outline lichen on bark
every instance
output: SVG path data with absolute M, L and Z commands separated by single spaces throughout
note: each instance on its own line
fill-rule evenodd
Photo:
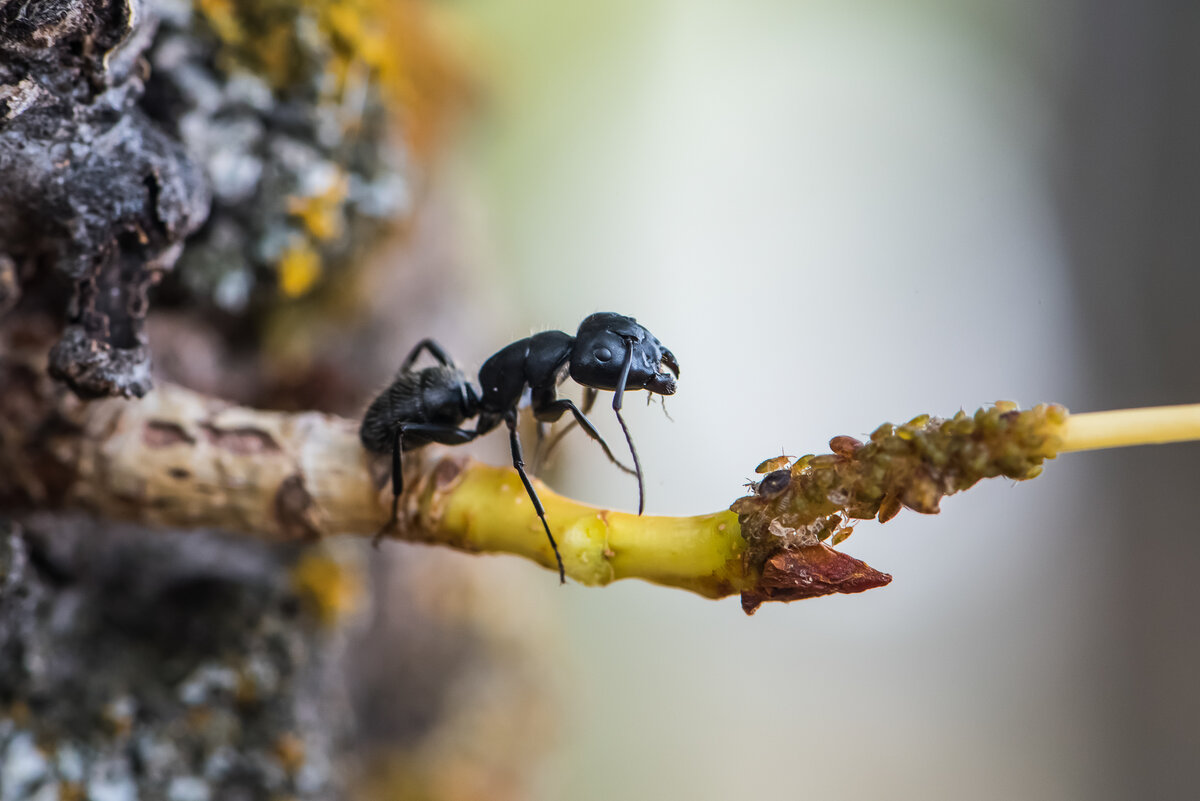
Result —
M 153 384 L 145 316 L 151 303 L 208 310 L 224 323 L 212 329 L 242 346 L 255 345 L 271 308 L 345 279 L 371 245 L 408 210 L 411 200 L 410 161 L 397 135 L 401 120 L 395 95 L 399 61 L 379 32 L 389 4 L 367 0 L 204 2 L 153 0 L 67 0 L 27 4 L 13 0 L 0 6 L 0 315 L 18 304 L 49 309 L 63 318 L 63 335 L 50 354 L 49 371 L 83 397 L 142 397 Z
M 379 38 L 377 17 L 382 4 L 349 0 L 298 3 L 285 0 L 186 1 L 159 4 L 160 30 L 146 56 L 151 67 L 143 108 L 181 141 L 202 167 L 213 192 L 210 218 L 187 247 L 165 293 L 172 301 L 201 303 L 240 318 L 276 303 L 306 295 L 350 267 L 377 238 L 409 209 L 410 188 L 403 157 L 396 145 L 397 113 L 387 104 L 382 72 L 391 48 Z
M 342 572 L 325 554 L 362 558 L 353 542 L 310 544 L 318 532 L 312 499 L 325 489 L 306 483 L 302 448 L 282 450 L 280 431 L 258 427 L 222 397 L 271 406 L 269 332 L 282 309 L 308 333 L 324 324 L 352 337 L 342 320 L 322 319 L 322 297 L 351 298 L 362 255 L 409 202 L 408 156 L 363 43 L 380 59 L 400 52 L 369 16 L 392 4 L 355 0 L 306 3 L 184 0 L 0 0 L 0 796 L 18 798 L 326 799 L 355 793 L 349 785 L 384 774 L 378 797 L 395 797 L 396 786 L 440 786 L 465 776 L 491 790 L 524 784 L 535 739 L 524 736 L 540 717 L 541 683 L 529 680 L 528 616 L 500 621 L 495 593 L 451 566 L 373 552 L 372 570 L 391 577 L 366 586 L 363 571 Z M 287 543 L 110 522 L 109 510 L 63 511 L 80 476 L 120 477 L 106 453 L 81 466 L 70 441 L 84 435 L 75 416 L 105 410 L 148 411 L 171 394 L 172 356 L 220 366 L 220 381 L 208 385 L 211 414 L 187 428 L 159 419 L 134 432 L 154 452 L 174 459 L 157 477 L 179 486 L 235 488 L 238 477 L 191 475 L 183 445 L 247 466 L 268 486 L 259 534 L 277 529 Z M 282 84 L 233 59 L 216 21 L 224 11 L 248 19 L 268 7 L 280 38 L 268 49 L 253 27 L 244 50 L 298 58 Z M 372 353 L 351 343 L 355 359 L 335 381 L 307 378 L 323 395 L 293 393 L 285 400 L 306 409 L 358 404 Z M 255 279 L 240 305 L 228 285 L 203 274 L 203 264 L 249 270 Z M 121 511 L 161 509 L 151 487 L 111 486 Z M 387 593 L 390 614 L 347 613 L 368 590 Z M 257 157 L 247 195 L 235 191 L 246 149 Z M 421 308 L 422 292 L 407 288 L 387 312 Z M 362 453 L 354 446 L 327 466 L 359 471 Z M 376 510 L 374 489 L 365 481 L 364 516 Z M 202 516 L 220 505 L 207 495 L 196 502 Z M 152 352 L 159 361 L 156 391 L 150 393 Z M 146 325 L 150 302 L 169 310 Z M 402 1 L 403 14 L 420 18 L 421 5 Z M 235 143 L 228 134 L 250 128 L 256 136 Z M 476 756 L 468 767 L 456 755 L 463 746 Z M 523 736 L 495 738 L 497 726 Z M 345 67 L 345 83 L 328 80 Z

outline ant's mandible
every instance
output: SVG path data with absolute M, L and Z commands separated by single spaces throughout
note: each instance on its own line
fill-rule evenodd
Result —
M 561 582 L 565 582 L 565 569 L 542 505 L 525 470 L 521 445 L 517 433 L 517 409 L 526 388 L 530 389 L 532 410 L 539 424 L 556 421 L 569 411 L 583 430 L 599 443 L 612 463 L 622 466 L 585 414 L 594 402 L 597 389 L 614 391 L 613 408 L 628 443 L 638 482 L 640 515 L 645 507 L 642 471 L 629 431 L 620 413 L 624 392 L 643 389 L 659 395 L 674 395 L 680 366 L 671 351 L 633 318 L 605 311 L 587 316 L 574 337 L 561 331 L 546 331 L 512 343 L 491 356 L 479 370 L 479 390 L 436 342 L 425 338 L 407 355 L 391 385 L 374 400 L 364 416 L 359 437 L 367 451 L 392 455 L 392 518 L 377 537 L 398 524 L 398 501 L 403 489 L 401 453 L 435 442 L 447 445 L 464 444 L 495 429 L 502 421 L 508 428 L 513 464 L 542 523 L 556 558 Z M 568 376 L 585 388 L 584 411 L 568 399 L 557 397 L 556 388 Z M 423 349 L 439 363 L 416 371 L 413 366 Z M 478 416 L 474 429 L 462 428 L 465 421 Z

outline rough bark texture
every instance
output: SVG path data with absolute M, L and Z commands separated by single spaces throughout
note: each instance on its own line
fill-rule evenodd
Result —
M 136 108 L 146 73 L 140 56 L 155 31 L 141 0 L 71 0 L 37 3 L 11 1 L 0 4 L 0 224 L 0 256 L 11 265 L 1 272 L 44 282 L 68 282 L 72 288 L 65 331 L 51 354 L 50 370 L 82 396 L 141 396 L 150 388 L 149 353 L 143 327 L 149 286 L 176 261 L 184 238 L 201 224 L 208 211 L 208 188 L 201 171 L 180 146 Z
M 247 409 L 166 383 L 135 404 L 115 398 L 81 403 L 38 372 L 38 352 L 27 353 L 0 329 L 0 453 L 0 501 L 16 508 L 82 508 L 103 519 L 124 520 L 165 527 L 220 527 L 279 541 L 311 541 L 338 533 L 374 533 L 386 519 L 378 490 L 385 477 L 373 478 L 369 456 L 360 446 L 354 421 L 314 412 L 293 414 Z M 420 457 L 409 460 L 418 468 Z
M 458 566 L 406 555 L 397 580 L 380 584 L 382 595 L 372 616 L 362 605 L 361 549 L 346 541 L 329 551 L 206 532 L 172 532 L 97 521 L 84 515 L 41 514 L 0 518 L 0 797 L 7 799 L 271 799 L 522 798 L 546 718 L 545 678 L 530 657 L 539 626 L 526 610 L 518 619 L 503 611 L 511 590 L 460 573 Z M 371 554 L 376 574 L 397 573 L 392 552 Z
M 60 511 L 83 469 L 97 479 L 119 452 L 80 462 L 82 400 L 101 396 L 141 397 L 151 387 L 151 354 L 162 374 L 256 405 L 351 410 L 393 365 L 386 348 L 398 319 L 423 335 L 451 281 L 444 254 L 430 271 L 429 250 L 408 253 L 407 266 L 377 276 L 386 324 L 355 306 L 356 258 L 378 230 L 408 206 L 409 188 L 393 167 L 404 160 L 376 83 L 378 59 L 395 53 L 365 16 L 397 4 L 321 1 L 0 0 L 0 799 L 516 798 L 523 794 L 543 717 L 526 616 L 503 612 L 510 592 L 487 579 L 462 576 L 461 561 L 444 568 L 429 554 L 372 553 L 373 590 L 386 598 L 372 619 L 356 612 L 367 571 L 346 568 L 362 556 L 364 543 L 307 545 L 314 537 L 309 488 L 294 479 L 302 453 L 271 445 L 287 438 L 253 420 L 220 420 L 228 405 L 208 397 L 214 418 L 181 433 L 210 454 L 232 453 L 259 476 L 277 478 L 258 531 L 294 540 L 284 544 L 141 527 Z M 168 425 L 138 429 L 139 442 L 168 461 L 180 458 L 179 431 Z M 127 510 L 155 511 L 147 487 L 109 487 Z M 110 397 L 95 402 L 90 411 L 139 409 L 135 402 Z M 202 485 L 163 462 L 154 480 Z M 170 312 L 147 323 L 148 296 Z M 364 468 L 358 452 L 328 464 Z M 456 240 L 439 227 L 438 248 Z
M 41 516 L 0 524 L 0 694 L 8 714 L 0 724 L 0 783 L 4 798 L 184 799 L 331 798 L 339 792 L 332 747 L 349 723 L 339 675 L 346 637 L 324 626 L 292 579 L 288 558 L 262 543 L 218 535 L 170 535 L 76 517 Z
M 234 322 L 231 330 L 251 338 L 256 316 L 279 302 L 303 296 L 348 271 L 384 229 L 409 210 L 411 188 L 401 169 L 402 154 L 395 141 L 395 111 L 383 101 L 388 91 L 381 74 L 392 51 L 379 41 L 379 20 L 371 17 L 388 3 L 330 0 L 302 4 L 291 0 L 238 0 L 225 4 L 151 0 L 160 20 L 158 34 L 145 54 L 150 68 L 142 107 L 199 161 L 212 191 L 212 209 L 204 226 L 190 241 L 158 299 L 169 304 L 197 304 Z
M 0 798 L 170 798 L 337 798 L 351 784 L 358 798 L 396 798 L 401 788 L 423 798 L 446 797 L 444 787 L 466 783 L 474 797 L 522 797 L 531 743 L 544 714 L 530 649 L 528 616 L 504 613 L 507 591 L 460 574 L 461 561 L 441 569 L 424 554 L 406 554 L 398 576 L 394 547 L 372 551 L 365 540 L 309 543 L 318 532 L 340 524 L 314 511 L 352 485 L 363 498 L 338 505 L 363 533 L 373 531 L 386 516 L 351 422 L 324 415 L 252 412 L 164 384 L 140 401 L 81 401 L 18 356 L 37 330 L 10 322 L 0 349 L 0 535 L 0 767 Z M 219 522 L 263 535 L 263 539 L 108 522 L 106 516 L 198 526 Z M 383 597 L 371 618 L 363 613 L 363 555 L 369 554 Z M 320 451 L 330 434 L 347 452 L 305 461 L 305 443 Z M 97 516 L 51 511 L 70 504 L 93 508 Z M 123 439 L 122 422 L 147 416 Z M 145 460 L 144 472 L 122 460 Z
M 380 37 L 379 18 L 389 4 L 346 0 L 195 3 L 154 0 L 68 0 L 29 3 L 0 1 L 0 235 L 0 315 L 21 295 L 65 317 L 65 329 L 51 355 L 50 370 L 83 397 L 141 397 L 152 384 L 146 320 L 152 286 L 154 303 L 209 311 L 209 330 L 243 349 L 269 335 L 269 316 L 277 308 L 347 276 L 363 254 L 410 206 L 411 187 L 402 173 L 386 81 L 396 81 L 397 61 Z M 62 285 L 72 287 L 65 304 Z

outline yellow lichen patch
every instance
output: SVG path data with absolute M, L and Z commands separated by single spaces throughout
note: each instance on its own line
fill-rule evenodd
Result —
M 421 0 L 370 0 L 382 22 L 389 47 L 389 62 L 379 66 L 381 84 L 391 95 L 396 106 L 404 112 L 404 137 L 418 156 L 427 156 L 435 150 L 455 112 L 470 100 L 473 88 L 471 64 L 463 54 L 462 33 L 455 29 L 453 11 Z
M 278 89 L 297 82 L 301 62 L 295 39 L 296 33 L 292 26 L 277 22 L 256 35 L 257 46 L 253 50 L 257 64 L 257 72 L 272 86 Z M 230 61 L 241 64 L 231 57 Z
M 277 263 L 278 282 L 281 291 L 285 296 L 293 298 L 301 296 L 310 290 L 320 276 L 321 270 L 321 260 L 319 255 L 306 241 L 298 240 L 285 250 Z
M 196 7 L 226 49 L 217 58 L 224 68 L 243 68 L 267 78 L 276 89 L 282 89 L 324 70 L 344 80 L 350 62 L 359 60 L 379 72 L 390 70 L 395 61 L 381 18 L 388 4 L 377 0 L 196 0 Z M 339 91 L 345 86 L 340 79 L 333 88 Z
M 305 764 L 306 752 L 303 740 L 294 733 L 286 732 L 277 739 L 273 749 L 283 768 L 289 775 L 293 775 Z
M 349 187 L 348 176 L 339 172 L 328 181 L 325 188 L 311 195 L 289 197 L 287 201 L 288 212 L 300 220 L 309 234 L 319 241 L 328 241 L 341 236 L 345 227 L 344 206 Z
M 375 69 L 387 69 L 391 63 L 388 54 L 388 44 L 378 24 L 377 8 L 370 8 L 374 3 L 348 2 L 323 4 L 322 20 L 333 35 L 339 50 L 350 56 L 355 56 Z
M 428 154 L 441 136 L 449 111 L 468 94 L 465 61 L 454 53 L 446 12 L 440 12 L 425 0 L 195 0 L 195 7 L 220 42 L 215 62 L 226 72 L 244 70 L 262 77 L 276 92 L 317 87 L 322 103 L 336 106 L 345 130 L 354 130 L 359 123 L 360 95 L 371 86 L 379 87 L 385 103 L 403 112 L 405 136 L 417 154 Z
M 320 622 L 327 625 L 335 623 L 359 609 L 363 600 L 362 578 L 358 571 L 339 561 L 322 549 L 314 548 L 307 551 L 292 568 L 292 584 L 297 593 L 310 608 Z
M 206 19 L 216 35 L 224 42 L 228 44 L 239 44 L 243 41 L 245 33 L 238 18 L 238 11 L 235 7 L 234 0 L 197 0 L 196 8 Z
M 69 781 L 65 781 L 59 784 L 59 792 L 58 797 L 59 801 L 83 801 L 87 798 L 86 787 L 81 783 Z
M 451 110 L 468 95 L 467 68 L 452 46 L 456 38 L 448 32 L 447 16 L 426 0 L 309 0 L 309 5 L 316 17 L 318 29 L 328 35 L 330 44 L 328 69 L 335 79 L 334 84 L 339 95 L 350 95 L 364 79 L 381 87 L 386 102 L 403 113 L 405 138 L 418 155 L 428 155 L 440 140 Z M 342 121 L 350 128 L 356 123 L 352 117 Z
M 30 725 L 32 718 L 32 714 L 28 705 L 23 701 L 17 700 L 10 704 L 7 710 L 6 717 L 14 723 L 18 728 L 25 728 Z
M 258 682 L 250 675 L 245 672 L 240 672 L 234 690 L 234 701 L 240 706 L 245 707 L 255 705 L 261 700 L 261 696 Z

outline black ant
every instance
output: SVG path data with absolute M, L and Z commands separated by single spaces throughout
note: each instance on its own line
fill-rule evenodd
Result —
M 566 583 L 564 566 L 541 503 L 526 472 L 517 431 L 518 405 L 528 387 L 534 416 L 539 423 L 555 422 L 568 411 L 583 430 L 600 444 L 609 460 L 626 470 L 585 415 L 570 399 L 558 398 L 555 389 L 568 376 L 585 388 L 585 409 L 589 410 L 597 390 L 614 390 L 613 409 L 625 435 L 633 459 L 639 494 L 638 514 L 644 510 L 644 488 L 640 461 L 621 413 L 623 392 L 642 389 L 661 395 L 674 394 L 680 369 L 674 355 L 632 317 L 607 312 L 592 314 L 582 322 L 575 337 L 560 331 L 545 331 L 510 344 L 485 361 L 479 372 L 480 392 L 436 342 L 425 338 L 407 355 L 391 385 L 376 398 L 365 413 L 359 436 L 367 451 L 392 454 L 392 517 L 376 537 L 376 542 L 398 524 L 398 502 L 403 489 L 401 453 L 433 442 L 449 445 L 465 444 L 505 423 L 508 427 L 513 463 L 544 528 L 557 562 L 561 583 Z M 439 365 L 414 371 L 413 366 L 423 349 L 437 361 Z M 464 422 L 478 416 L 474 429 L 461 428 Z

